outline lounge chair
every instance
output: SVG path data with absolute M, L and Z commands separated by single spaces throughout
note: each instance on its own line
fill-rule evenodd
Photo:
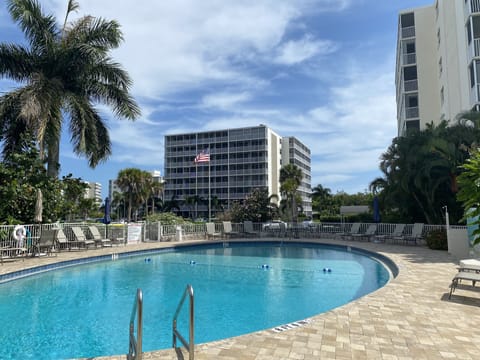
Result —
M 356 239 L 370 241 L 371 238 L 375 236 L 377 229 L 377 225 L 375 224 L 370 224 L 365 232 L 365 233 L 352 234 L 350 235 L 352 239 Z
M 215 224 L 213 223 L 206 223 L 206 229 L 207 239 L 213 239 L 217 237 L 220 238 L 222 237 L 222 233 L 215 230 Z
M 239 233 L 235 231 L 233 231 L 231 222 L 229 221 L 224 221 L 223 224 L 223 232 L 224 236 L 229 238 L 233 236 L 238 236 Z
M 463 280 L 472 281 L 471 287 L 470 285 L 462 285 L 462 288 L 466 290 L 475 290 L 475 286 L 476 282 L 480 281 L 480 273 L 476 272 L 468 271 L 459 271 L 454 277 L 450 286 L 450 290 L 449 299 L 451 298 L 452 294 L 458 286 L 460 281 Z
M 392 233 L 390 234 L 386 234 L 376 235 L 375 238 L 374 242 L 386 242 L 389 238 L 393 241 L 399 240 L 403 240 L 403 233 L 405 229 L 406 224 L 396 224 L 394 229 Z
M 103 247 L 107 246 L 111 247 L 112 245 L 111 240 L 102 236 L 101 235 L 97 227 L 95 226 L 89 226 L 89 230 L 92 236 L 95 243 L 95 247 L 97 247 L 97 245 L 101 245 L 99 246 Z
M 460 261 L 460 271 L 475 271 L 480 272 L 480 260 L 474 259 L 465 259 Z
M 419 241 L 419 240 L 423 239 L 423 230 L 424 224 L 422 223 L 415 223 L 412 229 L 412 233 L 409 235 L 405 235 L 403 238 L 404 243 L 413 243 L 413 245 L 417 245 Z
M 59 229 L 43 229 L 37 242 L 34 246 L 34 256 L 36 253 L 39 257 L 44 251 L 47 256 L 52 254 L 53 249 L 55 245 L 55 241 L 57 236 L 58 230 Z
M 244 234 L 247 236 L 258 236 L 258 232 L 254 231 L 253 225 L 252 221 L 244 221 Z
M 80 249 L 81 248 L 88 249 L 89 246 L 95 246 L 95 241 L 93 240 L 88 240 L 80 227 L 72 227 L 71 229 L 72 231 L 74 240 L 72 241 L 72 245 L 76 245 L 76 247 Z
M 71 248 L 70 244 L 71 245 L 62 229 L 58 229 L 56 236 L 56 240 L 57 248 L 59 251 L 68 248 L 69 251 Z
M 346 232 L 339 233 L 335 234 L 336 238 L 338 236 L 345 240 L 348 238 L 352 239 L 352 235 L 359 234 L 360 227 L 360 223 L 353 223 L 350 229 L 350 231 Z

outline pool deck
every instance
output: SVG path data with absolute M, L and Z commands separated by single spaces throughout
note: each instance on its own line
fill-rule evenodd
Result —
M 384 360 L 431 359 L 480 359 L 480 286 L 474 291 L 459 287 L 449 300 L 449 285 L 457 271 L 458 261 L 446 252 L 430 250 L 424 247 L 341 241 L 304 239 L 309 242 L 349 245 L 383 254 L 393 260 L 399 268 L 399 275 L 384 287 L 351 303 L 311 318 L 308 324 L 278 332 L 271 329 L 196 346 L 195 359 L 243 360 L 312 359 L 380 359 Z M 84 257 L 142 249 L 168 247 L 178 243 L 172 242 L 160 243 L 150 243 L 76 252 L 61 252 L 57 256 L 25 259 L 6 262 L 0 266 L 0 274 L 54 262 Z M 171 349 L 144 353 L 143 360 L 167 360 L 188 359 L 188 353 Z M 106 360 L 127 359 L 124 355 L 97 358 Z

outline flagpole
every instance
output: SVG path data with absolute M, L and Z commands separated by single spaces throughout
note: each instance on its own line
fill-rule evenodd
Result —
M 199 163 L 195 162 L 195 183 L 195 220 L 198 219 L 198 164 Z
M 208 203 L 208 207 L 209 223 L 211 220 L 211 189 L 210 174 L 211 162 L 211 158 L 210 149 L 208 149 L 208 153 L 210 154 L 210 158 L 208 162 L 208 197 L 209 195 Z

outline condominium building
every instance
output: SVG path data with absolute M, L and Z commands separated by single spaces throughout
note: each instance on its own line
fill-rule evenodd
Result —
M 89 186 L 85 189 L 85 193 L 84 197 L 88 199 L 94 199 L 97 205 L 100 205 L 102 202 L 102 194 L 101 196 L 102 189 L 102 185 L 99 183 L 93 182 L 89 182 L 85 181 L 85 183 Z
M 311 154 L 310 149 L 301 142 L 296 137 L 284 137 L 282 140 L 282 147 L 281 152 L 282 166 L 290 163 L 295 165 L 301 169 L 303 176 L 302 181 L 298 189 L 299 194 L 301 195 L 303 212 L 308 216 L 312 216 L 311 187 Z
M 429 122 L 437 123 L 444 119 L 453 123 L 460 112 L 474 109 L 478 111 L 480 103 L 480 0 L 437 0 L 430 6 L 400 11 L 399 15 L 397 47 L 396 82 L 397 117 L 398 135 L 403 135 L 409 129 L 424 129 Z
M 280 201 L 280 190 L 279 175 L 282 162 L 282 138 L 271 129 L 264 125 L 251 127 L 172 135 L 165 135 L 165 200 L 174 199 L 179 200 L 181 216 L 208 218 L 208 201 L 210 193 L 212 215 L 230 207 L 234 201 L 242 201 L 253 189 L 263 188 L 268 190 L 269 195 L 277 195 Z M 309 176 L 305 181 L 310 183 Z M 288 156 L 285 161 L 291 161 Z

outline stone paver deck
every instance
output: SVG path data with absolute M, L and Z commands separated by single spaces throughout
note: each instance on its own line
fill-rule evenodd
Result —
M 381 359 L 385 360 L 430 359 L 480 359 L 480 292 L 458 288 L 448 301 L 449 285 L 457 270 L 458 260 L 444 251 L 434 251 L 423 247 L 341 241 L 346 244 L 380 253 L 392 259 L 399 266 L 399 275 L 384 287 L 355 301 L 325 313 L 312 317 L 307 325 L 278 333 L 271 330 L 267 330 L 196 346 L 195 359 L 244 360 L 297 359 Z M 62 252 L 56 257 L 44 257 L 4 263 L 0 268 L 0 274 L 38 265 L 80 257 L 149 248 L 171 246 L 176 243 L 147 243 L 139 245 L 75 252 Z M 188 359 L 188 353 L 169 349 L 144 353 L 143 359 L 150 360 Z M 338 241 L 305 239 L 307 241 L 338 244 Z M 125 355 L 101 357 L 101 359 L 126 359 Z

